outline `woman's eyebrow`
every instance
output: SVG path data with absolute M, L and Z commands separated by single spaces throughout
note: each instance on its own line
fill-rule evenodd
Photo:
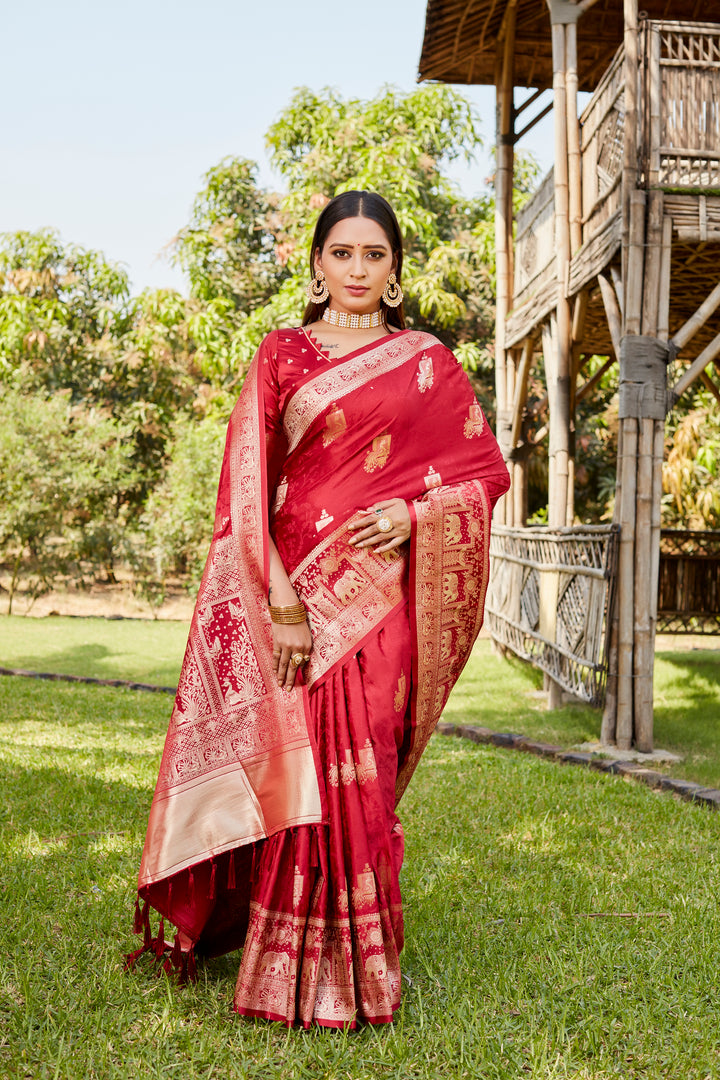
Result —
M 366 250 L 381 250 L 386 251 L 390 249 L 383 242 L 361 245 L 356 245 L 351 243 L 333 242 L 329 245 L 331 249 L 339 248 L 346 249 L 352 249 L 353 247 L 360 246 Z

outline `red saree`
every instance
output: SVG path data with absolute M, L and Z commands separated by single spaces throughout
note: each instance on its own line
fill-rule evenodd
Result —
M 214 535 L 195 610 L 151 812 L 139 878 L 136 930 L 144 932 L 144 944 L 129 960 L 148 950 L 192 977 L 196 955 L 214 956 L 244 946 L 235 999 L 237 1012 L 294 1023 L 342 1026 L 389 1021 L 399 1004 L 402 909 L 398 878 L 404 841 L 395 809 L 480 630 L 487 579 L 491 507 L 508 486 L 507 470 L 466 377 L 450 352 L 430 334 L 406 330 L 331 362 L 302 329 L 274 331 L 261 345 L 231 418 L 220 480 Z M 277 687 L 271 667 L 272 632 L 267 603 L 269 530 L 298 594 L 307 606 L 314 647 L 301 684 L 288 694 Z M 382 554 L 349 546 L 348 522 L 381 499 L 408 499 L 413 537 L 403 548 Z M 179 928 L 172 947 L 150 931 L 149 905 Z

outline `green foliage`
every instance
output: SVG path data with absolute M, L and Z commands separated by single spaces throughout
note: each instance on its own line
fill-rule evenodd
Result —
M 59 574 L 72 570 L 81 577 L 85 561 L 108 570 L 112 564 L 112 553 L 127 523 L 123 510 L 124 492 L 137 483 L 125 430 L 116 422 L 82 406 L 71 406 L 69 392 L 56 394 L 47 399 L 0 386 L 0 559 L 11 567 L 8 611 L 12 610 L 13 598 L 21 568 L 30 594 L 35 597 L 49 590 Z
M 591 523 L 612 519 L 616 487 L 616 464 L 618 429 L 618 368 L 614 365 L 601 378 L 594 391 L 579 402 L 576 411 L 576 423 L 575 515 L 580 522 Z M 589 379 L 602 365 L 607 358 L 592 356 L 583 367 L 583 379 Z
M 668 434 L 672 441 L 663 469 L 663 523 L 669 526 L 694 529 L 720 528 L 720 416 L 716 404 L 707 391 L 699 390 L 689 399 L 690 410 L 684 414 L 677 408 L 671 416 L 668 426 Z
M 101 397 L 108 378 L 107 361 L 113 358 L 115 344 L 127 328 L 129 321 L 129 290 L 127 276 L 121 268 L 108 263 L 100 253 L 61 243 L 54 230 L 42 230 L 36 233 L 20 232 L 0 236 L 0 379 L 47 391 L 70 389 L 74 402 L 92 396 Z
M 226 432 L 226 424 L 211 414 L 199 420 L 195 417 L 180 418 L 175 424 L 171 452 L 162 480 L 151 494 L 130 554 L 142 592 L 149 599 L 163 596 L 165 582 L 169 574 L 186 574 L 190 588 L 194 591 L 198 586 L 205 562 L 212 532 L 217 485 Z
M 228 312 L 243 315 L 269 300 L 287 273 L 276 253 L 276 234 L 281 220 L 277 211 L 278 198 L 257 187 L 257 165 L 245 159 L 226 158 L 205 174 L 205 185 L 193 204 L 190 222 L 179 232 L 174 245 L 174 260 L 188 275 L 194 296 L 205 304 L 225 300 Z

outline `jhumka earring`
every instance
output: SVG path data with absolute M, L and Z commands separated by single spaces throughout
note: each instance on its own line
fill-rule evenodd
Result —
M 310 302 L 318 305 L 326 301 L 329 297 L 329 291 L 325 280 L 325 276 L 322 270 L 317 270 L 315 276 L 306 287 L 306 294 Z
M 403 299 L 403 292 L 401 286 L 397 283 L 395 274 L 391 273 L 389 277 L 382 296 L 382 300 L 390 307 L 394 308 L 400 305 Z

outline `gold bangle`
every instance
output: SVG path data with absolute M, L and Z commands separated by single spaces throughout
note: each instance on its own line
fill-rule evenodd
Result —
M 295 614 L 274 614 L 271 610 L 271 621 L 276 624 L 282 624 L 286 625 L 291 624 L 298 624 L 306 621 L 307 616 L 307 612 L 304 610 Z
M 297 604 L 285 606 L 277 606 L 270 604 L 269 607 L 272 614 L 296 614 L 301 611 L 305 612 L 305 604 L 299 601 Z

